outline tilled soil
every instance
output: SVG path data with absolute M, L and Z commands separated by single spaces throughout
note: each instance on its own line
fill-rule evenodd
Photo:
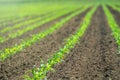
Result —
M 0 80 L 23 80 L 23 78 L 22 78 L 26 71 L 32 69 L 34 65 L 39 66 L 41 60 L 45 61 L 54 53 L 58 50 L 59 50 L 59 48 L 63 47 L 64 43 L 64 40 L 68 38 L 70 35 L 75 33 L 75 32 L 78 28 L 80 24 L 81 23 L 84 16 L 88 10 L 82 13 L 83 14 L 78 15 L 70 20 L 69 22 L 65 24 L 58 30 L 54 33 L 41 40 L 40 42 L 36 43 L 15 55 L 9 58 L 5 61 L 4 62 L 0 62 Z
M 115 11 L 112 7 L 108 6 L 109 9 L 113 15 L 115 19 L 117 24 L 120 26 L 120 12 L 116 10 Z
M 49 72 L 47 75 L 47 79 L 50 80 L 120 80 L 120 58 L 118 54 L 117 56 L 117 47 L 112 35 L 111 36 L 111 31 L 108 25 L 107 24 L 107 20 L 106 22 L 105 16 L 101 7 L 100 6 L 94 15 L 94 16 L 92 20 L 91 24 L 87 30 L 84 36 L 80 39 L 80 43 L 76 44 L 75 48 L 71 50 L 70 54 L 68 55 L 66 55 L 66 57 L 63 62 L 58 65 L 54 66 L 55 72 Z
M 66 14 L 58 18 L 47 23 L 42 25 L 42 26 L 39 27 L 29 31 L 20 36 L 16 38 L 10 39 L 9 40 L 4 42 L 5 43 L 0 43 L 0 50 L 4 50 L 6 48 L 12 47 L 16 44 L 19 44 L 24 40 L 31 37 L 33 34 L 36 34 L 41 32 L 47 29 L 56 23 L 68 16 L 74 12 L 80 10 L 80 9 L 81 8 L 77 9 L 68 13 L 69 14 Z

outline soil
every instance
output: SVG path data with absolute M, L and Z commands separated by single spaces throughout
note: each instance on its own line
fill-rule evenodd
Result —
M 60 17 L 45 24 L 44 24 L 41 26 L 32 30 L 25 33 L 23 35 L 16 38 L 10 39 L 9 40 L 2 43 L 0 43 L 0 50 L 4 50 L 6 48 L 12 47 L 16 44 L 19 44 L 24 40 L 31 37 L 33 34 L 36 34 L 41 32 L 44 31 L 50 27 L 64 18 L 68 16 L 74 12 L 80 10 L 78 9 L 77 9 L 73 11 L 68 13 L 69 14 L 66 14 Z
M 91 24 L 85 33 L 85 34 L 76 45 L 66 57 L 63 62 L 58 65 L 56 65 L 54 66 L 55 72 L 49 72 L 47 75 L 47 80 L 120 80 L 120 56 L 118 55 L 117 54 L 117 46 L 113 37 L 111 34 L 111 30 L 107 23 L 107 21 L 104 13 L 102 7 L 99 7 L 94 15 L 94 16 L 91 21 Z
M 20 52 L 9 58 L 3 62 L 0 62 L 0 80 L 23 80 L 23 76 L 26 72 L 27 71 L 32 69 L 35 64 L 38 67 L 40 64 L 41 60 L 45 61 L 58 50 L 59 50 L 59 48 L 63 47 L 65 41 L 64 40 L 68 38 L 70 36 L 75 33 L 83 19 L 84 15 L 88 12 L 88 10 L 84 12 L 83 13 L 78 15 L 73 18 L 68 22 L 65 24 L 58 30 L 52 34 L 46 37 L 40 41 L 27 48 Z M 57 21 L 54 21 L 50 23 L 43 26 L 43 27 L 50 26 L 50 24 L 52 24 L 56 22 Z M 66 16 L 62 17 L 63 18 Z M 37 28 L 36 30 L 38 31 Z M 34 34 L 34 29 L 33 32 Z M 40 27 L 39 29 L 41 29 Z M 25 35 L 24 37 L 26 37 Z
M 108 7 L 109 9 L 113 15 L 115 19 L 117 24 L 120 26 L 120 12 L 116 10 L 115 10 L 109 6 Z

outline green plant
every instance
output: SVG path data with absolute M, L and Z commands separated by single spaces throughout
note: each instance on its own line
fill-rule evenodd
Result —
M 40 17 L 35 18 L 33 19 L 29 19 L 25 21 L 15 25 L 11 27 L 10 26 L 8 27 L 3 28 L 0 32 L 3 33 L 10 31 L 8 32 L 10 32 L 15 29 L 21 28 L 21 27 L 25 26 L 26 29 L 27 25 L 32 24 L 30 25 L 34 24 L 32 23 L 37 24 L 36 22 L 38 22 L 39 20 L 39 22 L 43 20 L 53 16 L 54 14 L 55 16 L 57 12 L 58 13 L 64 9 L 65 8 L 60 9 L 62 8 L 59 9 L 59 8 L 56 10 L 52 10 L 50 9 L 52 13 L 48 14 L 49 11 L 45 11 L 40 14 L 40 15 Z M 14 33 L 10 33 L 8 34 L 12 34 Z M 41 16 L 41 15 L 45 15 L 43 16 Z M 20 20 L 21 22 L 21 19 Z M 15 21 L 16 21 L 16 20 L 15 19 Z M 24 29 L 24 28 L 23 27 L 23 29 Z M 16 32 L 17 32 L 17 31 L 16 30 Z
M 83 24 L 81 24 L 79 29 L 78 29 L 76 33 L 66 40 L 66 42 L 63 48 L 62 48 L 49 59 L 48 59 L 47 63 L 42 63 L 40 67 L 38 68 L 33 68 L 32 71 L 33 77 L 27 76 L 26 74 L 25 79 L 26 80 L 43 80 L 41 79 L 45 78 L 46 75 L 48 71 L 53 70 L 55 69 L 51 68 L 56 64 L 61 63 L 59 62 L 63 61 L 64 56 L 65 54 L 70 52 L 71 48 L 74 48 L 75 44 L 78 42 L 79 38 L 83 35 L 87 28 L 90 24 L 92 16 L 96 10 L 97 6 L 95 7 L 90 11 L 88 12 L 83 21 Z
M 89 6 L 86 6 L 84 7 L 80 10 L 76 12 L 75 12 L 72 14 L 63 19 L 59 22 L 58 22 L 46 30 L 37 34 L 33 35 L 32 37 L 25 40 L 21 43 L 19 45 L 15 45 L 15 46 L 11 48 L 7 48 L 0 53 L 0 58 L 3 62 L 7 57 L 9 57 L 15 54 L 25 48 L 40 40 L 46 36 L 53 33 L 55 31 L 61 27 L 62 27 L 63 23 L 64 24 L 72 18 L 80 13 L 81 13 L 86 10 Z
M 109 7 L 110 5 L 113 9 L 118 11 L 119 12 L 120 12 L 120 8 L 112 4 L 109 4 Z
M 120 55 L 120 29 L 115 20 L 112 14 L 109 10 L 104 4 L 103 7 L 103 8 L 107 18 L 108 23 L 112 31 L 112 33 L 115 39 L 118 46 L 119 53 Z
M 70 12 L 71 12 L 71 9 L 66 9 L 68 10 L 65 9 L 57 12 L 54 12 L 54 14 L 48 15 L 44 17 L 45 19 L 40 22 L 38 22 L 34 24 L 24 28 L 22 30 L 18 30 L 13 33 L 14 32 L 9 33 L 7 37 L 8 38 L 2 37 L 1 36 L 2 40 L 0 40 L 1 44 L 2 43 L 10 39 L 15 38 L 22 35 L 27 32 L 41 26 L 46 23 L 57 18 Z M 14 26 L 16 27 L 14 28 L 21 27 L 21 23 L 19 27 L 19 24 L 18 26 Z M 5 28 L 9 30 L 10 28 Z M 51 16 L 51 15 L 55 15 L 56 16 Z M 36 19 L 39 20 L 41 19 Z M 23 23 L 22 25 L 24 25 Z M 34 20 L 33 19 L 33 21 L 34 21 Z M 31 23 L 31 22 L 30 21 L 30 23 Z M 11 29 L 12 29 L 13 28 L 11 28 Z

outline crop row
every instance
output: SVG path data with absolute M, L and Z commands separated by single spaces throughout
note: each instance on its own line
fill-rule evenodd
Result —
M 37 34 L 33 35 L 32 38 L 29 38 L 25 40 L 22 42 L 21 43 L 21 44 L 13 46 L 15 47 L 9 48 L 4 49 L 6 50 L 1 51 L 0 56 L 0 60 L 2 60 L 2 61 L 6 59 L 6 58 L 11 56 L 22 50 L 27 47 L 40 40 L 49 34 L 51 34 L 55 31 L 61 27 L 62 27 L 62 25 L 68 21 L 76 15 L 78 15 L 78 14 L 83 12 L 84 11 L 89 7 L 87 6 L 84 7 L 80 10 L 76 12 L 75 12 L 67 17 L 58 22 L 46 30 Z M 64 10 L 63 12 L 62 12 L 58 14 L 64 13 L 65 14 Z
M 6 27 L 0 31 L 2 33 L 4 33 L 15 29 L 20 28 L 26 25 L 30 25 L 29 24 L 37 22 L 46 18 L 48 18 L 54 15 L 56 15 L 57 12 L 61 10 L 64 10 L 62 9 L 59 10 L 58 8 L 58 11 L 54 10 L 55 11 L 51 11 L 54 13 L 46 14 L 46 12 L 43 13 L 41 13 L 46 15 L 42 16 L 41 16 L 34 19 L 30 19 L 23 22 L 15 25 L 11 27 Z M 49 12 L 47 12 L 47 13 L 48 13 Z
M 29 16 L 26 18 L 31 19 L 32 19 L 33 16 L 40 16 L 44 14 L 45 15 L 47 15 L 47 13 L 53 12 L 57 9 L 55 8 L 51 7 L 53 8 L 50 7 L 50 8 L 44 10 L 40 9 L 39 12 L 41 13 L 37 14 L 33 15 L 35 14 L 30 14 L 28 15 L 29 14 L 25 15 L 22 16 L 17 18 L 17 16 L 12 17 L 14 18 L 10 17 L 10 21 L 9 19 L 7 23 L 6 21 L 8 20 L 1 22 L 1 27 L 5 27 L 3 26 L 7 27 L 5 26 L 7 25 L 12 21 L 13 24 L 19 22 L 23 21 L 25 18 L 25 16 Z M 58 10 L 63 8 L 65 7 L 58 7 Z M 8 27 L 9 27 L 9 26 L 8 25 Z M 8 30 L 8 29 L 7 28 L 7 30 Z M 4 33 L 4 30 L 3 31 Z M 6 30 L 5 29 L 5 31 L 6 31 Z
M 113 35 L 115 39 L 117 44 L 118 44 L 119 53 L 120 55 L 120 29 L 114 18 L 114 17 L 107 7 L 104 5 L 103 4 L 103 8 L 107 18 L 108 23 L 113 33 Z
M 41 14 L 43 12 L 50 11 L 48 10 L 59 8 L 58 6 L 52 6 L 48 7 L 44 5 L 40 4 L 42 5 L 36 5 L 32 6 L 34 5 L 28 5 L 30 6 L 26 5 L 16 6 L 11 7 L 10 5 L 10 8 L 4 7 L 0 9 L 2 13 L 3 13 L 0 17 L 4 17 L 2 18 L 4 19 L 1 18 L 1 21 L 0 22 L 6 20 L 4 21 L 9 20 L 7 21 L 12 20 L 13 20 L 18 17 L 20 18 L 24 16 L 28 16 L 37 15 Z M 38 8 L 40 9 L 36 9 L 36 7 Z M 18 10 L 17 9 L 19 9 L 19 13 Z M 6 12 L 9 11 L 9 13 Z M 42 8 L 43 7 L 45 8 Z
M 15 7 L 12 8 L 15 10 L 11 10 L 11 8 L 9 8 L 8 12 L 9 10 L 12 14 L 9 13 L 9 15 L 6 11 L 7 11 L 5 7 L 5 10 L 4 11 L 2 10 L 1 9 L 3 8 L 0 9 L 1 11 L 4 15 L 4 12 L 6 17 L 2 19 L 1 17 L 0 21 L 0 27 L 2 25 L 3 26 L 11 22 L 11 20 L 14 24 L 15 23 L 25 18 L 25 17 L 29 18 L 34 16 L 38 16 L 46 12 L 51 12 L 49 11 L 56 10 L 61 8 L 65 8 L 66 6 L 65 5 L 61 6 L 56 5 L 52 5 L 49 7 L 43 5 L 41 8 L 41 5 L 37 5 L 37 9 L 36 6 L 30 6 L 29 4 L 29 7 L 25 5 L 23 5 L 24 8 L 20 7 L 22 6 L 19 7 L 18 7 L 20 12 L 16 11 L 16 9 L 14 9 Z
M 109 5 L 115 10 L 116 10 L 120 12 L 120 8 L 114 5 L 110 4 Z
M 32 24 L 29 26 L 21 30 L 17 30 L 13 33 L 14 32 L 9 33 L 7 37 L 3 36 L 3 38 L 1 35 L 0 39 L 1 37 L 0 41 L 1 43 L 13 38 L 15 38 L 22 35 L 27 32 L 41 26 L 46 23 L 51 21 L 57 18 L 70 12 L 74 10 L 74 8 L 70 9 L 66 9 L 68 10 L 64 9 L 59 11 L 54 13 L 55 14 L 53 14 L 46 16 L 47 17 L 43 20 L 34 24 Z M 55 15 L 53 16 L 50 15 Z M 50 16 L 51 16 L 51 17 L 50 18 Z
M 86 15 L 83 21 L 83 24 L 80 25 L 80 27 L 76 32 L 76 33 L 67 39 L 65 44 L 63 48 L 62 48 L 49 59 L 48 59 L 47 63 L 40 64 L 42 65 L 40 67 L 36 69 L 37 68 L 33 68 L 33 70 L 31 70 L 33 75 L 33 77 L 25 76 L 25 80 L 42 80 L 44 77 L 45 79 L 45 77 L 48 71 L 49 73 L 50 70 L 54 70 L 51 68 L 56 64 L 60 63 L 63 59 L 65 56 L 65 54 L 68 54 L 72 48 L 74 48 L 75 45 L 78 41 L 79 43 L 79 38 L 83 35 L 90 24 L 91 23 L 91 19 L 93 15 L 96 10 L 97 6 L 93 7 L 95 8 L 91 8 L 93 9 L 89 11 Z
M 7 23 L 9 22 L 7 21 L 14 20 L 15 20 L 19 18 L 20 17 L 10 16 L 12 17 L 8 17 L 4 19 L 1 19 L 0 21 L 0 25 L 5 25 Z M 0 26 L 0 27 L 1 27 L 2 26 Z

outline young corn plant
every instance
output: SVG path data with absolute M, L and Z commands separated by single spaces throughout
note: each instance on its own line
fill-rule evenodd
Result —
M 3 33 L 8 32 L 9 30 L 9 32 L 13 30 L 19 28 L 23 27 L 24 25 L 26 29 L 26 26 L 31 24 L 32 26 L 33 22 L 35 25 L 37 21 L 38 22 L 39 20 L 39 22 L 50 17 L 52 17 L 52 16 L 57 14 L 59 10 L 60 11 L 61 11 L 65 8 L 62 9 L 58 10 L 60 9 L 56 10 L 58 11 L 54 10 L 53 13 L 48 14 L 45 12 L 44 11 L 44 16 L 41 16 L 37 18 L 27 20 L 21 23 L 15 25 L 11 27 L 7 27 L 1 30 L 0 32 Z M 13 34 L 12 32 L 11 34 Z M 45 14 L 46 14 L 46 15 L 45 16 Z M 10 34 L 11 33 L 9 33 L 9 34 Z
M 79 29 L 78 29 L 76 33 L 66 40 L 66 42 L 64 46 L 64 47 L 57 51 L 57 53 L 56 53 L 49 59 L 48 59 L 47 63 L 42 63 L 40 67 L 32 70 L 33 74 L 33 77 L 27 76 L 26 74 L 25 79 L 26 80 L 41 80 L 45 78 L 47 73 L 51 70 L 53 71 L 55 69 L 52 68 L 54 65 L 59 63 L 62 62 L 65 56 L 65 54 L 68 54 L 73 47 L 74 49 L 75 44 L 79 41 L 79 38 L 83 35 L 90 24 L 91 20 L 91 19 L 93 15 L 96 10 L 97 6 L 93 7 L 95 8 L 91 8 L 93 9 L 89 11 L 86 15 L 83 21 L 83 24 L 81 24 Z
M 120 8 L 112 4 L 109 4 L 109 7 L 110 5 L 113 9 L 118 11 L 119 12 L 120 12 Z
M 14 33 L 9 33 L 9 35 L 5 38 L 1 37 L 3 38 L 0 42 L 2 43 L 10 39 L 15 38 L 22 35 L 27 32 L 41 26 L 46 23 L 51 21 L 52 20 L 53 20 L 59 17 L 68 13 L 72 11 L 71 9 L 65 10 L 65 9 L 59 12 L 57 12 L 56 11 L 55 16 L 50 17 L 50 15 L 48 15 L 46 19 L 42 20 L 41 22 L 37 22 L 37 23 L 25 28 L 21 30 L 18 30 Z
M 33 35 L 32 38 L 29 38 L 25 40 L 21 43 L 19 45 L 15 45 L 15 46 L 11 48 L 7 48 L 0 53 L 0 59 L 3 61 L 7 58 L 13 55 L 27 47 L 32 45 L 34 43 L 39 41 L 46 36 L 50 34 L 51 34 L 57 30 L 62 27 L 63 23 L 64 24 L 72 18 L 77 15 L 81 13 L 87 9 L 88 7 L 89 6 L 85 6 L 85 7 L 78 11 L 73 13 L 73 14 L 70 15 L 63 19 L 59 22 L 58 22 L 46 30 L 37 34 Z
M 107 7 L 104 5 L 103 6 L 103 7 L 105 14 L 107 18 L 108 23 L 112 31 L 112 33 L 115 39 L 118 46 L 118 54 L 120 54 L 120 29 L 115 20 L 114 17 Z

